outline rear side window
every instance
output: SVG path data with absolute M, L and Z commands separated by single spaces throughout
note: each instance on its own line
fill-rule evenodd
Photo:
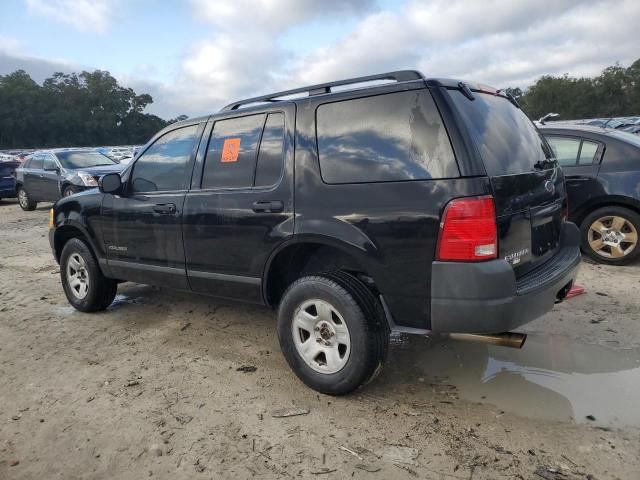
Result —
M 265 121 L 265 114 L 260 114 L 224 120 L 220 120 L 215 123 L 209 144 L 204 169 L 201 188 L 240 188 L 253 186 L 258 145 Z
M 596 153 L 598 149 L 598 144 L 590 141 L 583 140 L 579 157 L 578 163 L 581 165 L 590 165 L 593 163 Z
M 448 136 L 432 98 L 428 90 L 417 90 L 356 99 L 320 105 L 317 110 L 317 139 L 321 173 L 324 181 L 328 183 L 354 183 L 417 180 L 458 177 L 459 172 Z
M 184 190 L 186 186 L 186 170 L 197 139 L 198 125 L 193 125 L 168 132 L 153 143 L 137 160 L 134 166 L 132 177 L 132 190 L 136 193 L 142 193 L 158 191 L 165 191 Z
M 284 116 L 281 112 L 273 114 L 269 114 L 265 126 L 260 143 L 258 158 L 255 177 L 255 187 L 275 185 L 281 177 L 283 165 Z
M 553 150 L 556 156 L 557 160 L 561 166 L 575 166 L 577 161 L 579 150 L 580 152 L 580 139 L 562 137 L 550 136 L 547 139 Z
M 592 165 L 598 149 L 598 144 L 587 140 L 583 140 L 579 138 L 565 137 L 551 135 L 546 137 L 553 150 L 558 161 L 561 166 L 568 167 L 579 165 Z
M 542 136 L 522 110 L 513 105 L 509 100 L 503 97 L 485 93 L 473 92 L 474 100 L 467 98 L 458 90 L 449 90 L 450 96 L 472 136 L 483 161 L 488 176 L 495 176 L 515 174 L 532 171 L 538 162 L 553 162 L 553 153 Z

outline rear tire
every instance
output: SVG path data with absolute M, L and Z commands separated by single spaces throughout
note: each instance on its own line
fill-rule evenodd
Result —
M 19 187 L 17 193 L 19 204 L 21 208 L 25 211 L 34 211 L 37 206 L 37 202 L 31 200 L 27 192 L 23 187 Z
M 70 304 L 79 311 L 86 312 L 93 312 L 105 310 L 112 302 L 117 292 L 117 281 L 104 277 L 90 249 L 85 242 L 77 238 L 72 238 L 65 245 L 62 252 L 60 262 L 60 275 L 65 294 Z
M 389 334 L 382 307 L 372 292 L 353 276 L 342 271 L 302 277 L 294 282 L 284 294 L 278 310 L 278 335 L 282 351 L 291 369 L 307 386 L 321 393 L 332 395 L 345 395 L 371 381 L 379 371 L 386 357 L 389 339 Z
M 634 211 L 624 207 L 614 206 L 608 206 L 596 210 L 587 215 L 581 224 L 581 240 L 582 250 L 590 257 L 598 263 L 614 265 L 625 265 L 634 261 L 640 254 L 639 236 L 640 232 L 640 215 Z

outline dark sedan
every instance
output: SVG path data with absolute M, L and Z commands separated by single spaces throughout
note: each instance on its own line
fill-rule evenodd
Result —
M 583 125 L 544 126 L 540 129 L 555 151 L 558 160 L 564 171 L 569 198 L 569 219 L 580 226 L 582 239 L 582 250 L 592 258 L 601 263 L 620 265 L 627 264 L 639 256 L 638 235 L 640 228 L 640 137 L 623 131 Z
M 93 150 L 71 149 L 58 149 L 54 150 L 37 152 L 30 156 L 23 166 L 16 170 L 16 190 L 20 206 L 25 210 L 32 210 L 36 208 L 38 202 L 53 202 L 62 197 L 71 195 L 84 190 L 97 187 L 98 178 L 107 173 L 118 172 L 122 170 L 124 166 Z

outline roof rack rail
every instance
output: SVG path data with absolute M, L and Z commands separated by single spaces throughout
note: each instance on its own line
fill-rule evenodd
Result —
M 257 103 L 278 102 L 279 98 L 301 93 L 308 93 L 308 96 L 313 96 L 331 93 L 333 87 L 369 82 L 380 80 L 389 80 L 399 82 L 411 81 L 424 79 L 421 73 L 413 70 L 403 70 L 367 76 L 358 77 L 337 81 L 319 84 L 283 91 L 262 96 L 254 97 L 238 101 L 227 105 L 220 111 L 226 111 L 235 110 L 244 105 Z

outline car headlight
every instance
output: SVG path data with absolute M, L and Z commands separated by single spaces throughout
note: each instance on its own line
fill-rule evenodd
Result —
M 95 178 L 90 174 L 86 172 L 80 172 L 79 171 L 78 176 L 83 182 L 85 186 L 98 186 L 98 184 Z

